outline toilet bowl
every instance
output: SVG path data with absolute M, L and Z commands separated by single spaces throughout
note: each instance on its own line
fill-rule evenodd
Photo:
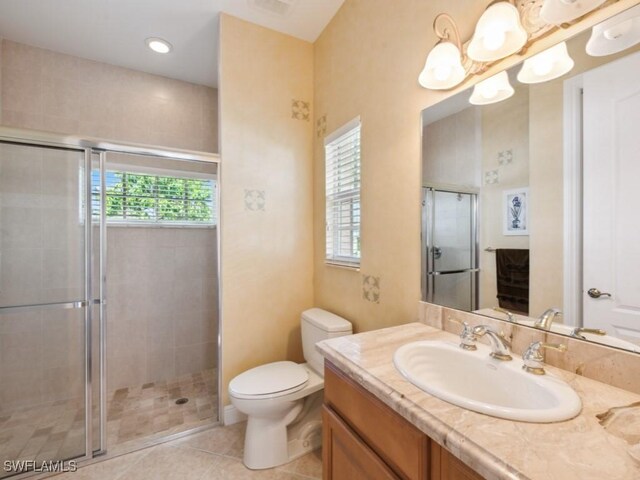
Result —
M 250 469 L 261 469 L 270 468 L 287 463 L 321 446 L 321 420 L 322 392 L 324 385 L 323 357 L 315 350 L 315 344 L 320 340 L 352 334 L 352 326 L 348 321 L 327 311 L 315 308 L 303 312 L 301 320 L 303 348 L 306 363 L 300 364 L 288 361 L 274 362 L 251 369 L 235 377 L 229 384 L 229 393 L 232 405 L 248 416 L 243 463 Z

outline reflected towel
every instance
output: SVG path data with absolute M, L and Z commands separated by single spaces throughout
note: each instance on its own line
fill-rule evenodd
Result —
M 496 249 L 496 256 L 497 284 L 497 297 L 499 302 L 499 306 L 506 309 L 528 314 L 529 308 L 529 249 Z

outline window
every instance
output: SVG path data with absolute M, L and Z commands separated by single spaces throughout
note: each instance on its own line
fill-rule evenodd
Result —
M 361 216 L 360 191 L 361 158 L 360 141 L 360 119 L 358 118 L 328 136 L 325 141 L 326 187 L 326 263 L 358 267 L 360 263 L 360 220 Z
M 178 175 L 131 171 L 123 169 L 105 171 L 106 197 L 106 215 L 108 223 L 122 224 L 185 225 L 192 226 L 196 225 L 211 226 L 216 225 L 216 196 L 217 182 L 211 175 L 185 174 Z M 98 220 L 100 211 L 100 170 L 93 170 L 93 217 Z

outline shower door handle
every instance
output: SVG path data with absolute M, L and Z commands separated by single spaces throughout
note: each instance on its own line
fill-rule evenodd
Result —
M 5 313 L 5 314 L 16 313 L 38 310 L 59 309 L 78 309 L 87 307 L 90 303 L 85 300 L 81 301 L 52 303 L 24 305 L 0 307 L 0 314 Z

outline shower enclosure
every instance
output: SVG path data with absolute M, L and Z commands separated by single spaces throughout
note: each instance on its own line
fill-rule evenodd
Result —
M 218 422 L 218 351 L 218 160 L 214 155 L 132 146 L 0 128 L 0 478 L 33 473 L 34 468 L 58 468 L 55 462 L 91 459 L 97 455 L 122 453 Z
M 478 277 L 479 273 L 478 252 L 477 194 L 459 191 L 451 191 L 423 186 L 422 217 L 422 248 L 425 253 L 422 268 L 422 280 L 423 296 L 428 302 L 468 311 L 476 310 L 478 306 Z

